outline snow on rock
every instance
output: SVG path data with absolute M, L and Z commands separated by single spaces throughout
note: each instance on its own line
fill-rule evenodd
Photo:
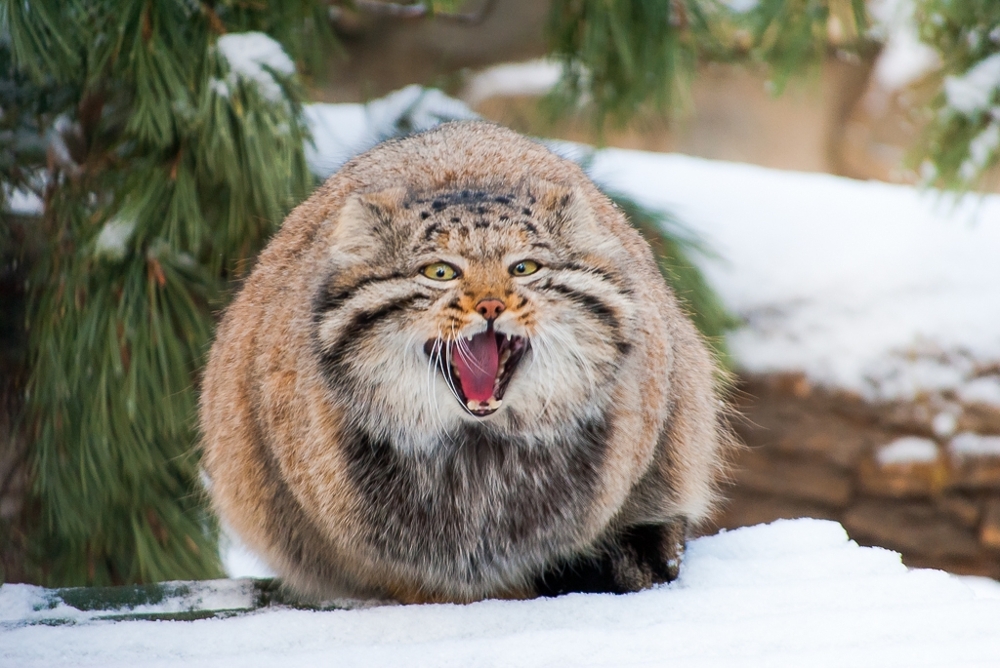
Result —
M 295 65 L 276 40 L 261 32 L 228 33 L 219 38 L 216 44 L 218 51 L 229 64 L 230 72 L 226 82 L 230 85 L 236 85 L 239 80 L 254 84 L 265 98 L 271 101 L 280 102 L 284 100 L 280 85 L 274 80 L 274 73 L 291 77 L 295 72 Z M 215 92 L 228 96 L 228 90 L 220 80 L 214 80 L 209 83 Z
M 931 426 L 934 434 L 940 438 L 945 438 L 954 434 L 958 425 L 958 417 L 955 411 L 946 410 L 936 414 L 932 420 Z
M 271 609 L 236 617 L 185 622 L 85 622 L 74 625 L 0 625 L 0 664 L 23 667 L 64 665 L 89 666 L 241 666 L 521 666 L 857 666 L 1000 665 L 1000 634 L 995 633 L 1000 606 L 993 589 L 936 571 L 906 569 L 895 552 L 855 545 L 837 523 L 818 520 L 793 520 L 741 529 L 692 541 L 679 582 L 631 595 L 577 595 L 526 601 L 488 601 L 467 605 L 388 606 L 353 610 L 315 611 Z M 24 617 L 34 588 L 6 585 L 0 588 L 0 611 L 6 619 Z
M 962 432 L 950 440 L 948 447 L 951 453 L 957 457 L 982 456 L 991 457 L 1000 457 L 1000 436 L 986 436 L 970 432 Z
M 960 386 L 957 392 L 959 399 L 966 403 L 977 403 L 1000 408 L 1000 376 L 982 376 L 974 379 Z
M 164 594 L 161 600 L 133 605 L 125 605 L 114 610 L 93 610 L 84 605 L 78 608 L 53 595 L 54 591 L 31 585 L 7 584 L 0 587 L 0 634 L 6 629 L 38 623 L 51 624 L 55 622 L 80 624 L 94 621 L 103 615 L 116 612 L 126 612 L 140 615 L 150 613 L 174 613 L 195 610 L 207 610 L 220 611 L 252 609 L 255 604 L 255 590 L 251 580 L 215 580 L 198 582 L 172 582 L 162 583 Z M 86 590 L 82 588 L 74 591 L 85 594 Z
M 597 152 L 590 172 L 602 183 L 629 194 L 647 205 L 669 210 L 703 236 L 720 258 L 699 260 L 709 280 L 728 307 L 747 323 L 728 338 L 738 364 L 752 372 L 804 371 L 814 382 L 855 391 L 874 399 L 910 399 L 924 391 L 956 391 L 974 381 L 978 369 L 1000 361 L 1000 233 L 1000 195 L 970 196 L 959 201 L 906 186 L 856 181 L 828 175 L 789 172 L 669 154 L 609 149 Z
M 934 462 L 938 457 L 938 450 L 935 442 L 930 439 L 912 436 L 905 436 L 897 439 L 877 450 L 876 459 L 881 465 L 886 465 Z

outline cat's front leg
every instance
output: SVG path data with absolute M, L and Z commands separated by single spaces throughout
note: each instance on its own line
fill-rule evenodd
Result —
M 596 553 L 553 566 L 536 579 L 535 587 L 540 596 L 553 596 L 576 592 L 599 593 L 630 593 L 675 580 L 678 576 L 684 552 L 687 529 L 686 518 L 677 518 L 667 523 L 636 525 L 624 529 L 603 541 Z
M 668 523 L 653 525 L 640 525 L 629 527 L 618 536 L 615 545 L 609 551 L 612 579 L 615 591 L 621 593 L 641 590 L 654 585 L 673 581 L 677 578 L 684 553 L 687 527 L 687 523 L 682 517 Z

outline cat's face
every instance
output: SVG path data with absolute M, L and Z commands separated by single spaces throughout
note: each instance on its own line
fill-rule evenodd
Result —
M 329 247 L 334 270 L 313 304 L 316 329 L 324 372 L 332 389 L 353 405 L 352 418 L 397 440 L 420 442 L 465 421 L 485 421 L 500 428 L 544 434 L 562 425 L 592 418 L 611 398 L 606 391 L 622 357 L 628 353 L 636 326 L 624 250 L 569 190 L 547 183 L 531 183 L 509 193 L 483 187 L 415 194 L 397 190 L 353 199 L 342 212 Z

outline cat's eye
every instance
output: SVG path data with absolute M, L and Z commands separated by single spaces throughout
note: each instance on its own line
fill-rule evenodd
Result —
M 449 281 L 457 278 L 460 274 L 457 268 L 447 263 L 441 262 L 437 262 L 426 266 L 421 270 L 421 274 L 426 277 L 434 280 L 443 281 Z
M 510 266 L 510 273 L 515 276 L 527 276 L 536 273 L 540 267 L 535 261 L 529 260 L 523 260 Z

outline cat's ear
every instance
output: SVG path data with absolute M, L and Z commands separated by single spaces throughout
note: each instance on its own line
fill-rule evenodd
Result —
M 385 244 L 385 234 L 391 231 L 393 219 L 402 205 L 407 193 L 405 188 L 400 187 L 350 196 L 340 211 L 328 238 L 329 246 L 334 253 L 356 256 L 364 256 Z
M 570 243 L 595 250 L 606 247 L 609 252 L 617 247 L 615 239 L 600 221 L 588 201 L 584 192 L 579 189 L 546 181 L 537 181 L 531 184 L 530 195 L 536 199 L 535 205 L 539 210 L 540 216 L 548 222 L 551 233 L 564 238 Z

